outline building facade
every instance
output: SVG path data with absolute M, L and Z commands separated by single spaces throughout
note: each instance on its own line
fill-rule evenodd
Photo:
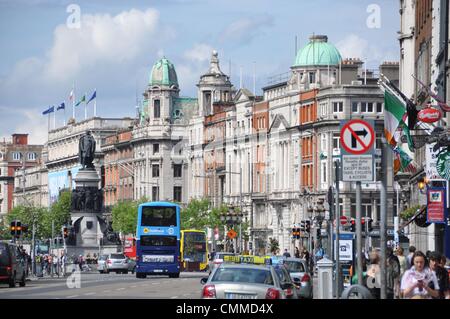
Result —
M 14 192 L 15 186 L 14 177 L 17 171 L 37 166 L 42 160 L 41 156 L 43 147 L 42 145 L 32 145 L 28 144 L 28 134 L 13 134 L 11 140 L 9 141 L 4 140 L 0 145 L 0 216 L 7 213 L 14 207 Z

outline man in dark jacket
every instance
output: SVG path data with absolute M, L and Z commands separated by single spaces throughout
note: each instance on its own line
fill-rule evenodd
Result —
M 396 279 L 400 276 L 400 263 L 397 256 L 394 255 L 392 247 L 387 247 L 386 253 L 387 255 L 387 264 L 386 291 L 386 295 L 387 299 L 394 299 L 395 283 Z
M 448 298 L 450 293 L 449 289 L 449 275 L 447 271 L 440 265 L 441 259 L 441 254 L 435 251 L 430 254 L 430 269 L 434 272 L 435 272 L 438 282 L 439 288 L 439 297 L 435 298 L 437 299 L 443 299 Z M 430 287 L 433 288 L 434 290 L 434 287 Z M 432 282 L 429 283 L 432 284 Z

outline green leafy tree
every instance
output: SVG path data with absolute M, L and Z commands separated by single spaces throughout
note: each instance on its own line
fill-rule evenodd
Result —
M 49 218 L 49 212 L 47 208 L 37 207 L 32 206 L 18 205 L 12 209 L 10 213 L 8 213 L 6 220 L 6 225 L 10 225 L 13 220 L 17 220 L 21 221 L 22 225 L 26 223 L 29 227 L 29 232 L 24 237 L 24 239 L 31 239 L 32 234 L 33 220 L 34 218 L 35 222 L 35 229 L 37 238 L 51 238 L 51 223 L 49 228 L 48 222 Z
M 192 199 L 186 208 L 181 210 L 181 229 L 197 229 L 202 230 L 208 228 L 214 229 L 216 226 L 220 227 L 226 224 L 220 220 L 220 215 L 228 211 L 228 207 L 224 205 L 210 209 L 210 201 L 207 199 Z
M 278 252 L 279 248 L 279 244 L 278 240 L 277 240 L 274 238 L 270 238 L 269 241 L 270 250 L 272 254 L 276 254 Z
M 126 200 L 127 201 L 121 201 L 116 204 L 112 209 L 112 226 L 114 231 L 123 233 L 124 234 L 135 234 L 136 230 L 137 222 L 137 214 L 138 202 Z

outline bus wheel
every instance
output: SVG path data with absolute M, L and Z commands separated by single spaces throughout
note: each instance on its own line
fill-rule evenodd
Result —
M 147 275 L 145 274 L 140 273 L 136 273 L 136 278 L 146 278 Z
M 180 274 L 178 273 L 172 273 L 174 274 L 169 274 L 169 278 L 179 278 Z

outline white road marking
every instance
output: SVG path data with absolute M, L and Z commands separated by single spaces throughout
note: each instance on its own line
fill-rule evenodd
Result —
M 152 285 L 159 285 L 161 283 L 152 283 Z
M 70 296 L 65 297 L 67 298 L 75 298 L 79 296 L 80 295 L 74 295 Z
M 119 289 L 115 289 L 118 291 L 125 290 L 125 288 L 117 288 Z
M 132 286 L 130 287 L 132 288 L 136 288 L 138 286 L 134 285 Z
M 174 296 L 169 299 L 174 299 L 178 298 L 178 296 Z
M 87 296 L 90 295 L 94 295 L 97 293 L 93 292 L 90 292 L 88 293 L 83 294 Z

